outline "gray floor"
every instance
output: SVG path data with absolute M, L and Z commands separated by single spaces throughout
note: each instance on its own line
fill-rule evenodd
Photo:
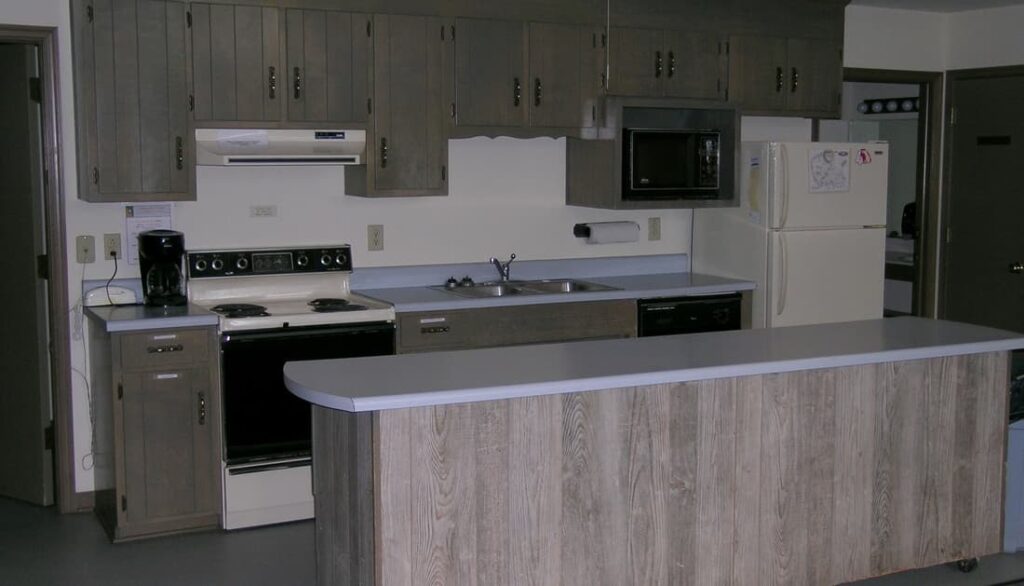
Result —
M 77 586 L 190 586 L 194 585 L 211 586 L 311 586 L 315 583 L 314 528 L 310 521 L 228 533 L 219 531 L 155 539 L 116 545 L 110 544 L 97 520 L 90 514 L 60 516 L 51 508 L 43 509 L 0 498 L 0 586 L 72 585 Z M 992 556 L 984 559 L 974 573 L 964 574 L 949 566 L 939 566 L 857 583 L 857 586 L 982 586 L 1024 584 L 1024 554 Z

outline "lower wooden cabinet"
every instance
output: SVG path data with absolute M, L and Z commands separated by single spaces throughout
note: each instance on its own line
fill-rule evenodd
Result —
M 113 542 L 174 532 L 218 527 L 220 511 L 219 484 L 220 414 L 219 363 L 216 356 L 217 340 L 214 327 L 125 333 L 101 334 L 93 338 L 93 380 L 98 407 L 112 432 L 97 448 L 112 455 L 112 466 L 109 474 L 98 474 L 97 483 L 108 484 L 97 491 L 97 512 Z

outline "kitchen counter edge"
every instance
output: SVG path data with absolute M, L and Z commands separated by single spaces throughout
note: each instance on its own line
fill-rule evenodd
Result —
M 216 314 L 198 306 L 190 304 L 184 306 L 163 308 L 137 304 L 133 305 L 101 306 L 85 307 L 85 314 L 98 323 L 102 325 L 107 333 L 112 333 L 151 330 L 217 326 L 219 318 Z

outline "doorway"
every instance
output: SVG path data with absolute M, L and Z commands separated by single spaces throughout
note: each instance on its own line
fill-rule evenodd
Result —
M 885 280 L 885 314 L 935 317 L 937 298 L 937 245 L 935 236 L 939 219 L 939 173 L 941 154 L 942 74 L 935 72 L 857 69 L 846 68 L 844 72 L 843 118 L 836 121 L 819 121 L 816 139 L 861 142 L 884 139 L 890 146 L 890 162 Z
M 0 389 L 0 495 L 42 505 L 58 504 L 62 513 L 77 510 L 72 473 L 70 377 L 64 213 L 60 168 L 56 57 L 56 28 L 0 26 L 0 69 L 6 82 L 0 101 L 0 172 L 5 179 L 0 190 L 0 216 L 5 224 L 0 236 L 6 254 L 0 256 L 0 270 L 6 279 L 0 295 L 6 311 L 4 327 L 0 329 L 4 351 L 0 356 L 4 384 Z

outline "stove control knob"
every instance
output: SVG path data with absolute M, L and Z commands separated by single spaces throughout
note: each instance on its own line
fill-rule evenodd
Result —
M 296 259 L 296 264 L 300 267 L 305 267 L 309 264 L 309 260 L 308 256 L 304 254 L 300 254 Z
M 343 253 L 339 253 L 335 258 L 335 261 L 337 265 L 342 266 L 346 263 L 348 259 L 347 255 Z
M 205 271 L 208 267 L 208 262 L 204 259 L 200 258 L 194 262 L 194 267 L 197 272 L 201 272 Z
M 224 261 L 218 258 L 213 260 L 211 264 L 212 269 L 216 271 L 221 271 L 224 267 Z
M 332 263 L 333 259 L 331 255 L 329 254 L 323 254 L 321 257 L 320 262 L 321 260 L 321 265 L 326 267 L 328 266 Z
M 244 270 L 249 267 L 249 262 L 247 258 L 243 257 L 239 257 L 236 261 L 235 265 L 238 270 Z

